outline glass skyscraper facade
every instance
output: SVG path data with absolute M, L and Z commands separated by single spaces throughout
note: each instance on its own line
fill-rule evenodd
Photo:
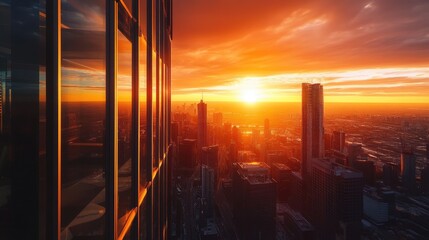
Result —
M 172 0 L 18 0 L 0 0 L 0 239 L 166 239 L 168 234 L 170 166 L 171 55 L 172 25 Z

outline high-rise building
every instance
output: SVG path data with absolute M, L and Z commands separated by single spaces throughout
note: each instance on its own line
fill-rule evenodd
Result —
M 324 125 L 323 121 L 324 115 L 324 109 L 323 86 L 319 84 L 302 83 L 302 160 L 302 171 L 304 180 L 310 176 L 311 176 L 312 162 L 316 159 L 321 159 L 324 155 Z
M 398 180 L 400 171 L 400 166 L 399 168 L 398 164 L 392 162 L 388 162 L 383 165 L 383 183 L 388 186 L 395 186 L 398 184 Z
M 213 208 L 213 200 L 215 189 L 215 170 L 207 165 L 203 165 L 201 173 L 202 173 L 201 178 L 202 198 L 204 198 L 207 202 L 209 212 L 212 212 Z
M 264 122 L 264 135 L 265 139 L 269 139 L 271 136 L 270 122 L 269 119 L 265 119 Z
M 201 100 L 198 104 L 198 138 L 197 136 L 198 144 L 197 143 L 199 159 L 202 155 L 202 148 L 206 146 L 207 146 L 208 137 L 207 132 L 207 104 L 202 101 L 204 100 Z
M 292 173 L 289 167 L 288 168 L 285 164 L 279 163 L 274 163 L 272 164 L 271 173 L 272 177 L 277 183 L 277 198 L 279 202 L 287 202 L 291 194 L 291 191 Z
M 168 218 L 170 214 L 169 201 L 172 144 L 170 140 L 171 86 L 172 0 L 87 1 L 83 0 L 64 1 L 58 0 L 0 1 L 0 103 L 2 123 L 0 134 L 0 235 L 2 240 L 23 239 L 167 239 L 169 230 Z
M 332 135 L 332 143 L 331 148 L 336 150 L 340 152 L 343 152 L 345 147 L 345 133 L 340 131 L 334 131 Z
M 210 167 L 214 172 L 214 180 L 215 188 L 218 180 L 219 170 L 219 146 L 217 145 L 212 145 L 214 146 L 203 147 L 202 152 L 203 153 L 202 158 L 202 165 L 204 165 Z
M 362 172 L 364 179 L 365 184 L 368 185 L 374 185 L 375 183 L 375 168 L 374 161 L 366 160 L 358 160 L 354 162 L 354 166 L 353 168 L 358 171 Z
M 356 160 L 358 160 L 358 157 L 363 153 L 362 144 L 356 143 L 350 143 L 352 144 L 348 144 L 347 149 L 347 160 L 348 164 L 346 165 L 353 167 Z
M 410 150 L 406 150 L 404 149 L 401 154 L 400 168 L 402 181 L 402 186 L 407 189 L 410 190 L 414 190 L 416 187 L 416 155 Z
M 314 162 L 313 169 L 311 187 L 312 191 L 311 196 L 312 201 L 311 216 L 318 235 L 320 239 L 335 239 L 335 236 L 341 236 L 340 239 L 360 239 L 360 233 L 363 203 L 363 177 L 362 173 L 353 170 L 340 165 L 323 160 Z
M 324 135 L 324 139 L 325 153 L 332 149 L 332 134 L 326 133 Z
M 180 142 L 179 147 L 178 158 L 178 163 L 177 167 L 182 168 L 192 168 L 196 166 L 197 164 L 197 140 L 193 139 L 185 139 Z
M 240 239 L 247 239 L 251 240 L 264 239 L 275 239 L 275 232 L 276 224 L 275 220 L 276 212 L 276 182 L 270 178 L 270 169 L 268 165 L 262 162 L 240 163 L 235 163 L 235 167 L 233 175 L 233 213 L 236 226 Z

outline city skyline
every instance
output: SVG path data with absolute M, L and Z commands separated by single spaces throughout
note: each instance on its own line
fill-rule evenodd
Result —
M 428 41 L 429 3 L 422 1 L 343 1 L 339 3 L 335 1 L 270 1 L 270 5 L 257 0 L 245 1 L 207 1 L 185 0 L 174 3 L 175 37 L 172 47 L 175 69 L 172 73 L 173 83 L 172 101 L 196 101 L 203 90 L 206 101 L 277 102 L 300 102 L 300 83 L 305 82 L 322 83 L 325 87 L 325 102 L 362 102 L 429 103 L 429 94 Z

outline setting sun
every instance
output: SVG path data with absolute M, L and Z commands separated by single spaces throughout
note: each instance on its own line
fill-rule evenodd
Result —
M 259 83 L 261 79 L 253 78 L 245 78 L 240 81 L 238 88 L 238 89 L 240 97 L 240 100 L 246 103 L 254 103 L 260 100 L 261 96 L 261 92 L 260 91 L 261 87 Z
M 256 91 L 252 89 L 244 89 L 241 94 L 241 100 L 247 103 L 255 103 L 257 100 Z

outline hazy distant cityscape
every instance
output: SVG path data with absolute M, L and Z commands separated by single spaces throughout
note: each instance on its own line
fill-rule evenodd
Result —
M 323 86 L 316 84 L 308 84 L 310 95 L 303 96 L 302 103 L 249 103 L 195 102 L 172 103 L 172 139 L 174 143 L 175 158 L 173 170 L 173 225 L 171 229 L 174 239 L 422 239 L 429 234 L 429 182 L 428 150 L 429 109 L 424 104 L 391 104 L 323 103 Z M 308 171 L 302 171 L 303 163 Z M 321 91 L 313 89 L 321 87 Z

